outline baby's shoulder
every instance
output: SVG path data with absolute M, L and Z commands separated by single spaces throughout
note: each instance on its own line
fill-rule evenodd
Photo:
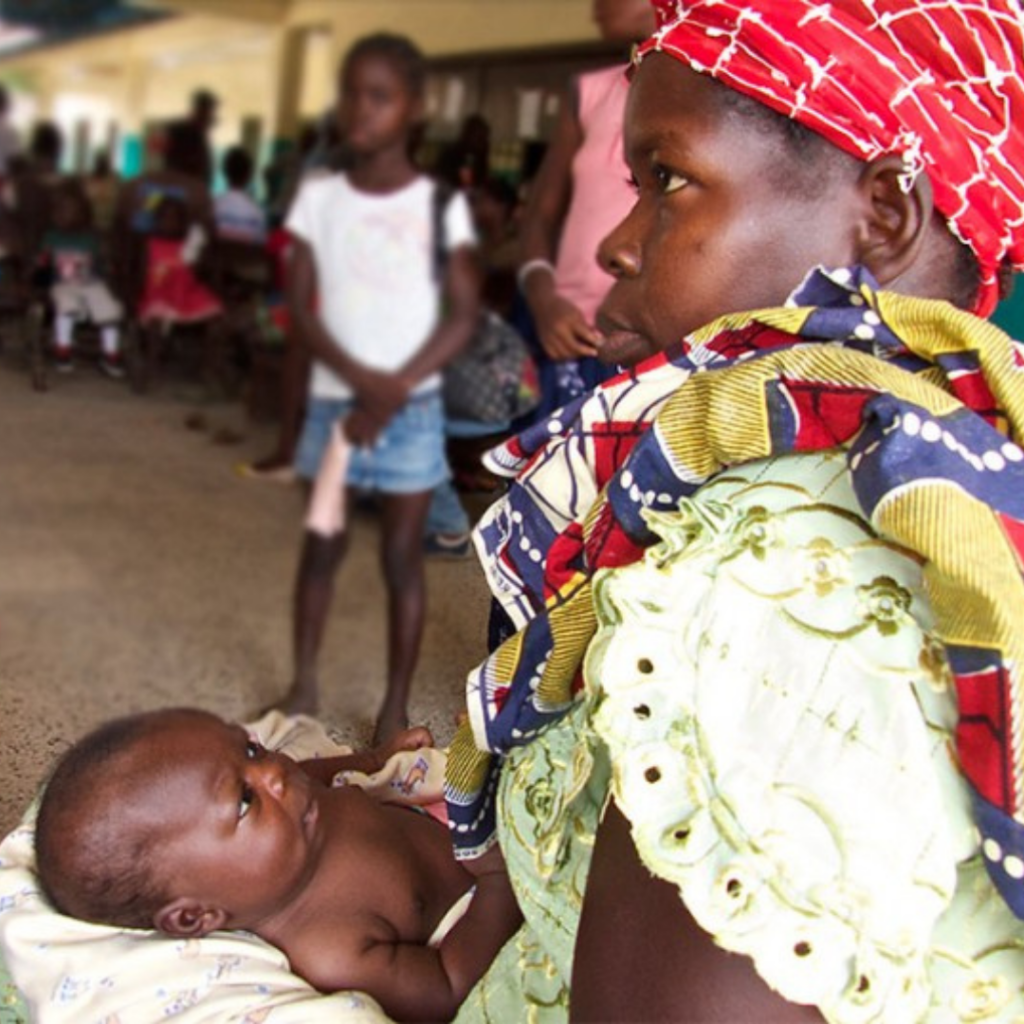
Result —
M 320 901 L 317 911 L 296 927 L 293 934 L 285 944 L 285 951 L 293 970 L 321 991 L 334 991 L 346 988 L 358 988 L 365 984 L 368 957 L 382 946 L 392 945 L 398 941 L 398 932 L 392 924 L 370 907 L 346 901 L 340 906 L 332 900 Z

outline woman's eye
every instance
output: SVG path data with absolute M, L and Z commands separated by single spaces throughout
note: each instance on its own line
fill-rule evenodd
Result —
M 238 816 L 239 820 L 244 819 L 249 812 L 255 800 L 255 793 L 252 787 L 246 783 L 243 783 L 240 796 L 238 808 Z
M 264 750 L 263 746 L 257 741 L 251 739 L 247 741 L 245 751 L 246 758 L 250 760 L 256 760 L 263 754 Z
M 660 192 L 667 194 L 674 192 L 684 187 L 689 183 L 687 177 L 660 164 L 652 167 L 652 174 Z
M 635 193 L 639 193 L 640 189 L 640 184 L 636 174 L 630 173 L 626 178 L 626 183 Z

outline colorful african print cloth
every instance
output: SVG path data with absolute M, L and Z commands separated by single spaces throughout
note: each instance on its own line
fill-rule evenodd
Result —
M 975 312 L 989 316 L 998 300 L 997 271 L 1005 256 L 1016 269 L 1024 269 L 1024 17 L 1019 0 L 784 0 L 654 0 L 660 28 L 638 51 L 638 61 L 651 52 L 663 52 L 809 127 L 843 150 L 865 161 L 893 153 L 904 157 L 907 188 L 922 169 L 931 180 L 936 208 L 946 217 L 954 233 L 974 251 L 984 276 Z
M 654 540 L 646 515 L 673 509 L 724 468 L 777 455 L 843 447 L 862 513 L 878 533 L 921 557 L 927 592 L 958 689 L 960 715 L 956 742 L 995 883 L 1017 916 L 1024 916 L 1024 883 L 1010 868 L 1024 863 L 1024 761 L 1022 752 L 1024 645 L 1024 454 L 1018 444 L 1024 424 L 1024 350 L 994 326 L 946 303 L 880 292 L 865 270 L 813 272 L 786 307 L 722 317 L 668 351 L 613 381 L 492 453 L 492 466 L 517 477 L 507 496 L 483 518 L 475 537 L 492 591 L 518 629 L 468 679 L 469 723 L 460 730 L 451 748 L 446 790 L 454 841 L 462 856 L 475 857 L 494 839 L 494 797 L 502 753 L 524 744 L 566 713 L 581 685 L 582 663 L 595 628 L 591 583 L 595 570 L 634 563 Z

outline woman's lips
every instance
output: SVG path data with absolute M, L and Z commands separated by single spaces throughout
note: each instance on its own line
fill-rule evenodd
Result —
M 630 364 L 643 356 L 650 348 L 644 335 L 633 329 L 611 319 L 598 315 L 596 325 L 602 336 L 597 345 L 597 356 L 604 363 Z

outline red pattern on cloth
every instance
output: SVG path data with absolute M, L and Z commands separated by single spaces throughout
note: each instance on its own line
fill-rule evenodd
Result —
M 997 270 L 1006 256 L 1017 270 L 1024 269 L 1024 19 L 1019 0 L 830 0 L 653 0 L 660 30 L 638 50 L 637 61 L 652 52 L 664 52 L 807 126 L 853 156 L 868 161 L 890 153 L 904 157 L 908 185 L 922 169 L 931 180 L 936 208 L 945 216 L 953 232 L 972 249 L 981 267 L 983 280 L 974 312 L 988 317 L 998 301 Z

